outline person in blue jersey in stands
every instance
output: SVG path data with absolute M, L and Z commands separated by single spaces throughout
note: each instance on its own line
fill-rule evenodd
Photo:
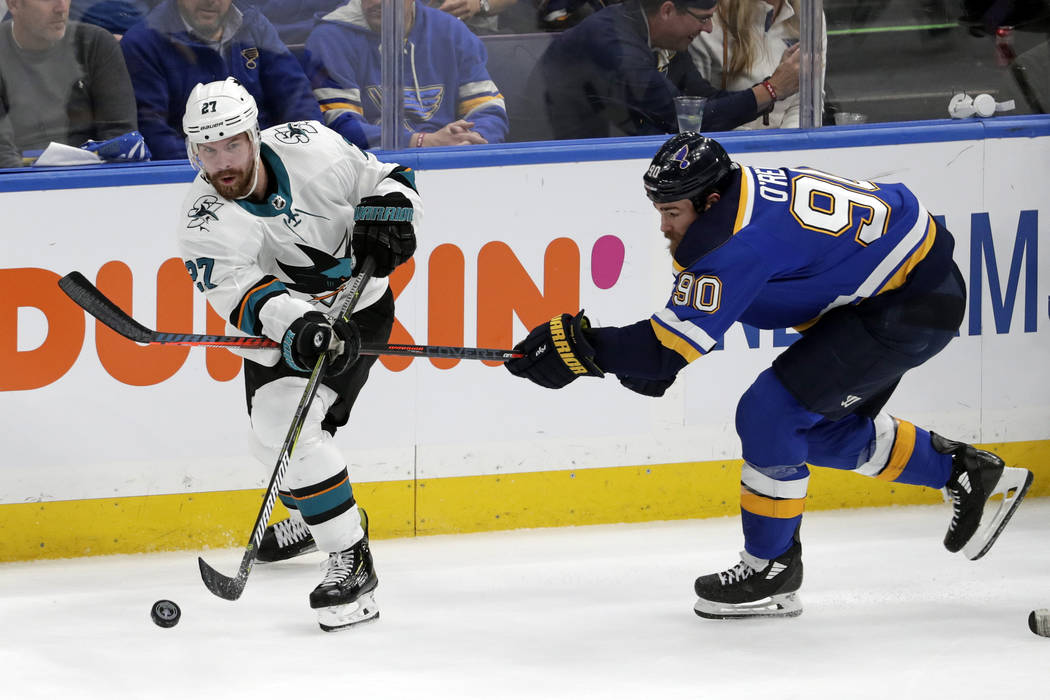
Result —
M 483 44 L 458 18 L 416 0 L 404 0 L 404 71 L 402 136 L 408 147 L 463 145 L 504 142 L 509 126 L 504 100 L 486 68 L 487 53 Z M 327 125 L 361 148 L 378 147 L 381 135 L 382 77 L 379 45 L 382 13 L 381 0 L 351 0 L 325 16 L 306 42 L 310 62 L 308 72 Z
M 794 327 L 802 333 L 749 387 L 737 404 L 736 428 L 742 444 L 741 503 L 744 549 L 737 565 L 696 579 L 696 614 L 709 618 L 799 615 L 803 567 L 799 534 L 811 465 L 847 470 L 886 481 L 945 489 L 954 507 L 944 546 L 973 560 L 985 555 L 1021 502 L 1033 478 L 1029 469 L 1006 467 L 997 455 L 939 436 L 883 409 L 904 374 L 938 354 L 952 340 L 963 318 L 966 286 L 952 257 L 955 240 L 905 185 L 856 180 L 806 167 L 757 168 L 734 163 L 718 142 L 690 131 L 670 138 L 657 152 L 643 178 L 645 191 L 660 215 L 662 233 L 669 242 L 675 276 L 667 305 L 647 319 L 624 327 L 590 327 L 584 314 L 562 314 L 535 328 L 515 349 L 525 355 L 505 364 L 510 372 L 548 388 L 562 388 L 579 376 L 614 374 L 625 387 L 645 395 L 661 396 L 687 364 L 711 351 L 731 324 L 738 321 L 766 329 Z M 1004 496 L 994 507 L 987 502 L 995 493 Z
M 186 102 L 195 85 L 234 77 L 255 98 L 259 111 L 258 120 L 262 129 L 284 122 L 321 120 L 320 111 L 300 63 L 281 40 L 272 24 L 254 7 L 239 8 L 229 0 L 163 0 L 145 18 L 130 29 L 120 43 L 134 87 L 139 129 L 156 160 L 187 158 L 182 122 Z

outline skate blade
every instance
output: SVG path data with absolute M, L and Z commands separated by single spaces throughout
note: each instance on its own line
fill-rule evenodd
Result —
M 341 631 L 362 623 L 377 620 L 379 616 L 379 611 L 374 599 L 374 590 L 361 595 L 355 602 L 343 605 L 330 606 L 317 609 L 319 627 L 326 632 Z
M 977 560 L 986 554 L 994 544 L 1025 496 L 1033 480 L 1033 473 L 1025 468 L 1005 467 L 991 494 L 999 494 L 1003 496 L 994 515 L 989 518 L 984 514 L 977 530 L 963 548 L 963 553 L 969 560 Z M 991 504 L 989 500 L 986 504 L 986 509 Z
M 803 612 L 802 604 L 796 591 L 792 593 L 775 595 L 754 602 L 737 604 L 720 603 L 700 598 L 694 606 L 694 611 L 698 616 L 708 619 L 737 619 L 763 617 L 796 617 Z

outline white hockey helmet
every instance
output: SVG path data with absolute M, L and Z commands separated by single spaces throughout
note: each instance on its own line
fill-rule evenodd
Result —
M 258 108 L 255 100 L 239 81 L 232 77 L 223 80 L 205 84 L 199 83 L 194 87 L 187 101 L 183 117 L 183 130 L 186 136 L 187 152 L 190 160 L 196 167 L 200 167 L 197 151 L 198 144 L 216 142 L 247 131 L 257 155 L 259 149 Z

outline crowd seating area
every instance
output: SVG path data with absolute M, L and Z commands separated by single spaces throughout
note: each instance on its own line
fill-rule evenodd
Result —
M 948 101 L 954 93 L 989 94 L 998 102 L 1015 101 L 1012 114 L 1045 113 L 1050 107 L 1050 0 L 1009 3 L 1014 15 L 990 15 L 994 3 L 890 0 L 824 0 L 827 40 L 823 125 L 835 125 L 837 112 L 857 113 L 866 122 L 891 122 L 948 118 Z M 513 142 L 550 140 L 553 136 L 539 85 L 532 71 L 559 31 L 530 31 L 523 33 L 478 33 L 487 54 L 487 70 L 503 99 L 510 125 L 504 140 Z M 305 43 L 287 44 L 307 73 L 312 59 Z M 93 5 L 77 0 L 70 18 L 91 21 Z M 157 0 L 127 0 L 128 11 L 146 12 Z M 5 94 L 0 96 L 0 141 L 7 121 Z M 563 3 L 580 9 L 581 18 L 592 12 L 587 3 Z M 0 67 L 0 91 L 12 90 Z M 297 36 L 306 36 L 301 18 L 296 25 Z M 276 2 L 261 3 L 250 0 L 258 8 L 276 6 Z M 518 18 L 528 2 L 519 0 Z M 302 1 L 302 8 L 318 4 Z

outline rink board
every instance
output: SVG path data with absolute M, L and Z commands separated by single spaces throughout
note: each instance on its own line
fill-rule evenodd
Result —
M 148 326 L 203 332 L 214 327 L 176 258 L 173 225 L 190 171 L 176 165 L 111 171 L 91 178 L 76 171 L 0 179 L 0 205 L 6 214 L 4 268 L 0 270 L 0 408 L 8 428 L 0 484 L 0 560 L 243 544 L 271 469 L 250 459 L 239 360 L 221 350 L 140 348 L 103 331 L 55 292 L 53 280 L 74 268 L 131 303 L 133 315 Z M 627 392 L 614 381 L 582 380 L 559 392 L 544 391 L 485 364 L 384 358 L 337 443 L 346 454 L 358 499 L 371 510 L 376 537 L 728 515 L 738 512 L 739 446 L 732 423 L 736 399 L 794 334 L 732 327 L 719 350 L 686 369 L 664 399 L 654 400 Z M 1050 377 L 1046 368 L 1050 254 L 1047 245 L 1046 181 L 1050 180 L 1050 118 L 1016 118 L 941 125 L 829 129 L 818 133 L 730 134 L 721 140 L 735 157 L 750 166 L 809 165 L 857 178 L 908 183 L 955 235 L 957 259 L 970 287 L 971 303 L 959 338 L 931 363 L 909 374 L 887 409 L 955 439 L 1002 446 L 1003 456 L 1038 472 L 1033 495 L 1050 495 Z M 640 191 L 640 174 L 660 140 L 640 140 L 405 154 L 403 161 L 416 168 L 426 208 L 416 260 L 393 277 L 398 307 L 394 341 L 507 348 L 529 327 L 561 311 L 583 307 L 596 324 L 619 325 L 645 318 L 663 305 L 670 286 L 669 263 L 653 210 Z M 815 469 L 808 509 L 936 502 L 938 493 Z

